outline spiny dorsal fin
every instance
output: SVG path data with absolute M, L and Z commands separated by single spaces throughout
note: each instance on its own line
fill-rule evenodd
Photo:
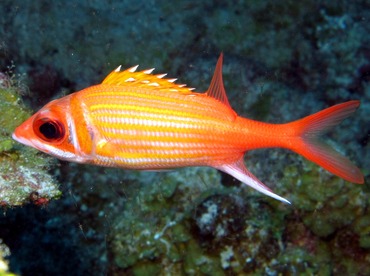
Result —
M 123 71 L 120 71 L 120 65 L 116 70 L 112 71 L 103 81 L 102 84 L 121 86 L 126 86 L 143 87 L 147 88 L 149 87 L 154 88 L 157 90 L 165 90 L 171 92 L 175 92 L 187 94 L 191 94 L 193 89 L 185 87 L 187 85 L 181 84 L 175 84 L 176 79 L 168 79 L 162 78 L 167 74 L 159 74 L 155 75 L 151 74 L 154 68 L 136 72 L 137 66 L 132 67 L 127 69 Z
M 225 89 L 223 84 L 222 71 L 223 53 L 221 53 L 215 68 L 214 74 L 209 87 L 207 91 L 206 90 L 206 95 L 214 98 L 218 100 L 226 105 L 231 108 L 231 107 L 228 100 Z

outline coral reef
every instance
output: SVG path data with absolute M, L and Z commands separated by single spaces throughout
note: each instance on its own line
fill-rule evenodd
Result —
M 361 185 L 351 186 L 343 180 L 337 177 L 333 176 L 309 162 L 303 161 L 303 167 L 289 166 L 286 168 L 283 188 L 287 194 L 289 190 L 294 188 L 296 192 L 291 195 L 292 201 L 298 208 L 301 214 L 304 223 L 316 236 L 324 238 L 332 234 L 337 230 L 352 224 L 356 219 L 361 217 L 366 213 L 366 209 L 370 203 L 370 201 L 366 193 Z
M 31 114 L 20 103 L 20 97 L 16 87 L 12 86 L 13 80 L 2 73 L 2 84 L 0 88 L 0 109 L 2 112 L 0 119 L 0 203 L 3 206 L 13 206 L 20 205 L 31 202 L 40 205 L 44 204 L 54 198 L 59 198 L 60 192 L 55 181 L 47 171 L 50 166 L 52 159 L 44 155 L 40 155 L 37 151 L 21 146 L 11 139 L 11 132 Z
M 293 203 L 296 208 L 286 219 L 287 227 L 286 232 L 287 244 L 294 245 L 307 249 L 309 253 L 314 254 L 318 260 L 324 260 L 330 273 L 347 274 L 360 274 L 365 275 L 370 273 L 367 263 L 370 256 L 366 242 L 370 233 L 367 227 L 367 211 L 370 204 L 370 200 L 367 192 L 361 185 L 351 186 L 343 180 L 330 174 L 304 159 L 301 166 L 293 165 L 287 166 L 284 172 L 284 184 L 281 189 L 284 194 L 294 189 L 295 193 L 290 194 Z
M 249 195 L 245 187 L 222 187 L 217 179 L 206 183 L 212 183 L 212 189 L 200 186 L 196 178 L 202 179 L 204 172 L 208 175 L 212 171 L 196 170 L 185 170 L 168 174 L 148 185 L 141 187 L 138 194 L 132 194 L 133 190 L 126 189 L 127 198 L 125 211 L 113 220 L 109 241 L 109 266 L 112 274 L 144 275 L 148 273 L 158 275 L 179 274 L 184 273 L 188 275 L 223 275 L 243 273 L 259 274 L 300 273 L 313 274 L 350 273 L 354 271 L 367 271 L 366 265 L 369 254 L 366 248 L 369 232 L 367 228 L 368 218 L 363 216 L 368 204 L 368 199 L 360 189 L 347 189 L 343 181 L 315 168 L 310 163 L 306 162 L 302 176 L 307 184 L 303 185 L 295 182 L 300 182 L 299 172 L 290 166 L 286 170 L 286 194 L 292 186 L 299 186 L 297 193 L 292 193 L 294 208 L 281 204 L 269 199 Z M 330 180 L 328 187 L 314 193 L 305 191 L 315 178 Z M 189 201 L 187 189 L 192 189 L 193 200 Z M 194 172 L 195 180 L 189 175 L 190 171 Z M 186 172 L 188 177 L 181 176 Z
M 110 235 L 111 261 L 111 271 L 132 271 L 135 275 L 141 271 L 148 269 L 155 271 L 160 271 L 163 263 L 168 264 L 167 273 L 174 274 L 182 270 L 189 271 L 193 269 L 195 264 L 201 265 L 200 271 L 209 271 L 215 264 L 215 260 L 206 258 L 199 264 L 199 258 L 203 255 L 199 246 L 191 236 L 189 217 L 194 205 L 188 203 L 213 193 L 220 189 L 220 178 L 215 170 L 203 168 L 195 168 L 190 170 L 182 170 L 164 174 L 149 184 L 142 183 L 139 193 L 134 194 L 126 189 L 126 195 L 128 199 L 125 205 L 129 207 L 121 214 L 114 218 L 112 231 Z M 143 182 L 140 177 L 136 181 Z M 179 261 L 187 263 L 180 265 Z M 138 218 L 145 218 L 144 220 Z

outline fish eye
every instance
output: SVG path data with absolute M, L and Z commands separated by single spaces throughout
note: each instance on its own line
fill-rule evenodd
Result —
M 36 121 L 34 125 L 34 130 L 37 135 L 42 139 L 48 142 L 54 142 L 59 141 L 64 138 L 65 134 L 65 130 L 62 124 L 58 121 L 45 118 Z

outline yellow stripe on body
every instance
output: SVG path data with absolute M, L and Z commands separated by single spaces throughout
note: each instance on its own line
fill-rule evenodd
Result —
M 230 124 L 226 124 L 215 120 L 190 120 L 174 119 L 163 121 L 164 120 L 147 119 L 146 115 L 132 116 L 113 117 L 110 115 L 105 115 L 99 114 L 94 120 L 99 128 L 103 136 L 110 139 L 121 139 L 125 141 L 135 140 L 144 141 L 142 140 L 152 141 L 171 142 L 175 141 L 181 143 L 192 143 L 196 142 L 206 145 L 212 143 L 212 147 L 222 147 L 224 146 L 230 148 L 232 143 L 222 134 L 230 131 Z
M 224 160 L 227 156 L 234 155 L 242 150 L 229 142 L 224 134 L 233 130 L 230 126 L 233 113 L 226 109 L 227 114 L 220 108 L 225 110 L 225 106 L 214 100 L 209 102 L 217 107 L 199 102 L 210 98 L 202 96 L 196 101 L 197 96 L 179 95 L 174 92 L 146 93 L 118 92 L 99 92 L 95 91 L 84 97 L 84 102 L 88 108 L 90 119 L 103 141 L 96 149 L 98 162 L 104 162 L 115 166 L 119 165 L 131 168 L 148 168 L 175 167 L 197 165 L 206 165 L 213 161 Z
M 175 92 L 157 91 L 154 89 L 136 89 L 132 87 L 111 86 L 103 85 L 97 85 L 84 90 L 88 93 L 84 93 L 84 100 L 92 105 L 97 104 L 118 105 L 129 103 L 134 106 L 161 107 L 162 112 L 168 109 L 174 110 L 188 110 L 189 115 L 197 113 L 203 113 L 203 117 L 209 112 L 213 118 L 217 118 L 224 120 L 228 117 L 235 118 L 235 113 L 228 107 L 214 99 L 205 95 L 204 93 L 194 93 L 184 94 Z

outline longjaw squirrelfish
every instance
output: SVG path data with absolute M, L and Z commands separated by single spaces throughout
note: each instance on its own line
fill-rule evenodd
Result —
M 223 55 L 221 54 L 216 66 L 215 72 L 208 90 L 204 93 L 195 93 L 189 88 L 174 83 L 175 79 L 164 79 L 165 74 L 153 75 L 152 69 L 136 72 L 137 66 L 122 71 L 118 68 L 107 76 L 101 84 L 95 85 L 53 101 L 47 104 L 17 128 L 13 134 L 15 140 L 63 160 L 129 169 L 152 170 L 160 170 L 191 166 L 210 166 L 231 175 L 251 187 L 273 198 L 289 203 L 286 199 L 274 193 L 251 173 L 245 166 L 243 159 L 245 152 L 255 149 L 277 147 L 289 149 L 301 155 L 332 173 L 350 182 L 363 183 L 364 178 L 360 170 L 347 159 L 317 139 L 319 135 L 351 115 L 360 105 L 360 101 L 354 100 L 335 105 L 307 117 L 286 124 L 273 124 L 256 121 L 238 116 L 228 102 L 222 79 L 222 65 Z

